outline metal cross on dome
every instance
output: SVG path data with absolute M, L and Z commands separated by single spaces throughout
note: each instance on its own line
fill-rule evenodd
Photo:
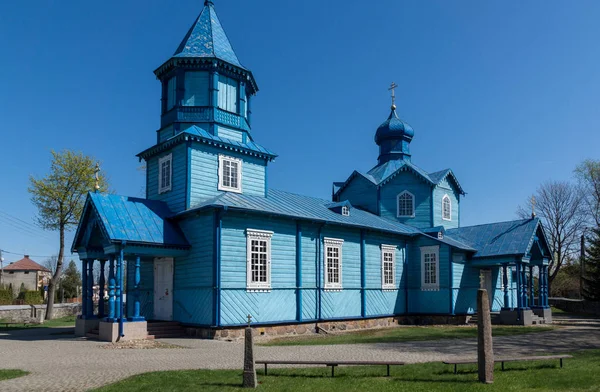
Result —
M 98 192 L 100 188 L 99 183 L 99 176 L 100 168 L 99 163 L 96 163 L 95 170 L 95 192 Z
M 396 95 L 395 97 L 395 89 L 398 88 L 398 85 L 394 82 L 393 81 L 388 91 L 391 91 L 392 102 L 392 106 L 395 110 L 396 105 L 395 104 Z
M 536 204 L 537 204 L 535 196 L 532 196 L 531 200 L 532 212 L 532 218 L 535 218 L 536 215 L 535 210 Z

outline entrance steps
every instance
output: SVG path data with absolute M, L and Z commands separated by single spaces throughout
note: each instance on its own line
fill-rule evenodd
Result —
M 85 337 L 89 339 L 99 340 L 99 328 L 95 328 L 85 334 Z
M 542 317 L 532 314 L 531 317 L 532 325 L 542 325 L 547 324 L 546 319 Z M 491 321 L 493 325 L 499 325 L 503 324 L 501 320 L 499 312 L 491 312 Z M 478 315 L 479 314 L 475 313 L 469 319 L 468 324 L 472 324 L 477 325 Z
M 156 321 L 149 321 L 147 325 L 148 335 L 148 339 L 180 338 L 185 336 L 185 332 L 183 328 L 180 323 L 176 322 Z

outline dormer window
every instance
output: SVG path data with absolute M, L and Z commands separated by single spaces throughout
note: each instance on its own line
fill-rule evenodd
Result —
M 341 212 L 343 216 L 350 216 L 350 211 L 348 206 L 342 206 Z
M 408 191 L 404 191 L 398 195 L 397 200 L 397 217 L 414 217 L 414 195 Z
M 172 190 L 172 153 L 159 159 L 158 165 L 159 171 L 158 180 L 159 178 L 159 193 L 161 194 Z
M 444 235 L 443 232 L 439 231 L 441 232 L 438 232 L 437 238 L 440 240 L 444 239 Z
M 451 201 L 450 197 L 446 194 L 442 199 L 442 219 L 450 221 L 452 217 L 452 212 Z
M 242 177 L 242 161 L 239 159 L 222 155 L 219 155 L 219 181 L 218 190 L 241 193 L 242 189 L 241 183 Z

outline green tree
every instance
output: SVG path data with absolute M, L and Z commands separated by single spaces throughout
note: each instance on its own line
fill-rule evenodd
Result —
M 37 220 L 40 227 L 46 230 L 59 232 L 59 250 L 56 262 L 56 267 L 48 286 L 48 299 L 46 315 L 46 319 L 53 319 L 53 308 L 56 288 L 62 274 L 64 253 L 65 232 L 73 230 L 77 225 L 83 210 L 87 193 L 95 189 L 96 182 L 94 174 L 99 176 L 98 182 L 99 190 L 108 191 L 107 180 L 103 175 L 97 174 L 97 164 L 93 158 L 82 153 L 65 150 L 61 152 L 51 151 L 52 157 L 50 171 L 44 178 L 31 177 L 29 191 L 31 195 L 31 200 L 38 210 Z
M 596 227 L 600 227 L 600 161 L 599 161 L 589 159 L 584 161 L 575 169 L 575 173 L 584 191 L 586 208 L 586 212 L 594 223 Z
M 588 239 L 589 246 L 586 249 L 585 272 L 584 278 L 583 293 L 584 298 L 595 301 L 600 301 L 600 228 L 594 228 Z
M 71 260 L 68 265 L 64 273 L 61 284 L 64 291 L 64 298 L 72 298 L 77 297 L 78 293 L 78 287 L 80 287 L 82 283 L 81 280 L 81 275 L 78 270 L 75 261 Z

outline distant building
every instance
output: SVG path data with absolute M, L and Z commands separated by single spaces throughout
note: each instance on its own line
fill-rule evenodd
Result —
M 12 285 L 14 294 L 17 295 L 22 284 L 24 285 L 25 289 L 29 291 L 38 290 L 42 287 L 47 284 L 51 276 L 51 271 L 29 258 L 29 255 L 25 255 L 24 258 L 16 262 L 11 263 L 3 269 L 2 280 L 2 284 L 6 286 Z

